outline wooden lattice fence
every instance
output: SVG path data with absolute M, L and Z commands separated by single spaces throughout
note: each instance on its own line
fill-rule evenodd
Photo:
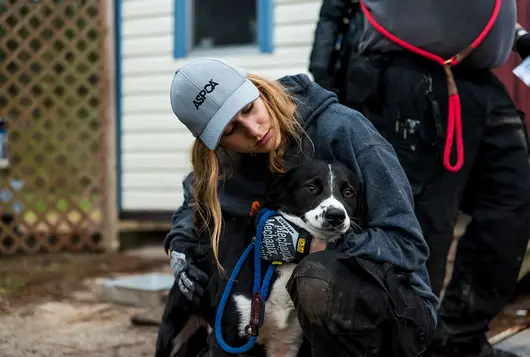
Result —
M 111 227 L 112 216 L 108 203 L 112 185 L 108 159 L 112 153 L 109 146 L 111 134 L 109 130 L 109 90 L 107 30 L 107 0 L 0 0 L 0 119 L 7 135 L 7 160 L 1 160 L 5 167 L 0 169 L 0 256 L 21 253 L 48 252 L 107 248 L 115 244 L 115 235 Z

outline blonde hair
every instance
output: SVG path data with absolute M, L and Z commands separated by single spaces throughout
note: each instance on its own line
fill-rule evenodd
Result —
M 222 163 L 222 179 L 228 178 L 234 171 L 234 162 L 219 159 L 218 150 L 210 150 L 197 138 L 193 144 L 191 156 L 194 178 L 194 223 L 199 232 L 207 230 L 210 235 L 212 248 L 219 270 L 224 271 L 219 260 L 218 251 L 222 225 L 222 214 L 217 189 L 220 176 L 220 167 Z M 260 96 L 271 119 L 273 127 L 278 128 L 281 136 L 281 142 L 278 148 L 270 153 L 268 162 L 269 170 L 273 173 L 283 173 L 285 169 L 283 156 L 286 152 L 289 138 L 293 138 L 301 149 L 302 143 L 302 135 L 305 133 L 297 117 L 296 104 L 292 98 L 279 83 L 266 79 L 254 74 L 249 74 L 248 77 L 259 90 Z

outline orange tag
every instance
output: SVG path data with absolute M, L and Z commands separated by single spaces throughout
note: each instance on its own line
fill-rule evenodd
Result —
M 250 215 L 251 217 L 256 216 L 260 208 L 260 204 L 259 201 L 253 201 L 251 206 Z

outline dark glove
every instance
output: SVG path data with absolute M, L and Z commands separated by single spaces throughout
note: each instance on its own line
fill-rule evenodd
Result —
M 258 213 L 256 221 L 257 225 L 257 230 L 256 234 L 262 234 L 261 253 L 262 259 L 273 262 L 277 264 L 292 262 L 298 262 L 303 258 L 309 254 L 312 238 L 309 232 L 289 222 L 279 214 L 275 214 L 270 217 L 261 225 L 261 219 L 268 210 L 263 209 Z
M 523 59 L 524 59 L 529 56 L 530 56 L 530 33 L 527 33 L 522 35 L 518 38 L 517 39 L 515 43 L 515 48 L 518 53 L 521 57 Z
M 205 291 L 205 287 L 209 279 L 207 274 L 205 273 L 195 265 L 188 260 L 184 254 L 174 251 L 170 251 L 170 265 L 173 271 L 174 276 L 180 290 L 187 299 L 195 304 L 198 304 Z

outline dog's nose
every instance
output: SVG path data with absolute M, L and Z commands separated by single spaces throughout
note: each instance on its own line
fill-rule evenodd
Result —
M 345 221 L 346 217 L 345 213 L 343 210 L 336 208 L 329 208 L 325 213 L 325 218 L 327 222 L 333 226 L 339 225 L 343 223 Z

